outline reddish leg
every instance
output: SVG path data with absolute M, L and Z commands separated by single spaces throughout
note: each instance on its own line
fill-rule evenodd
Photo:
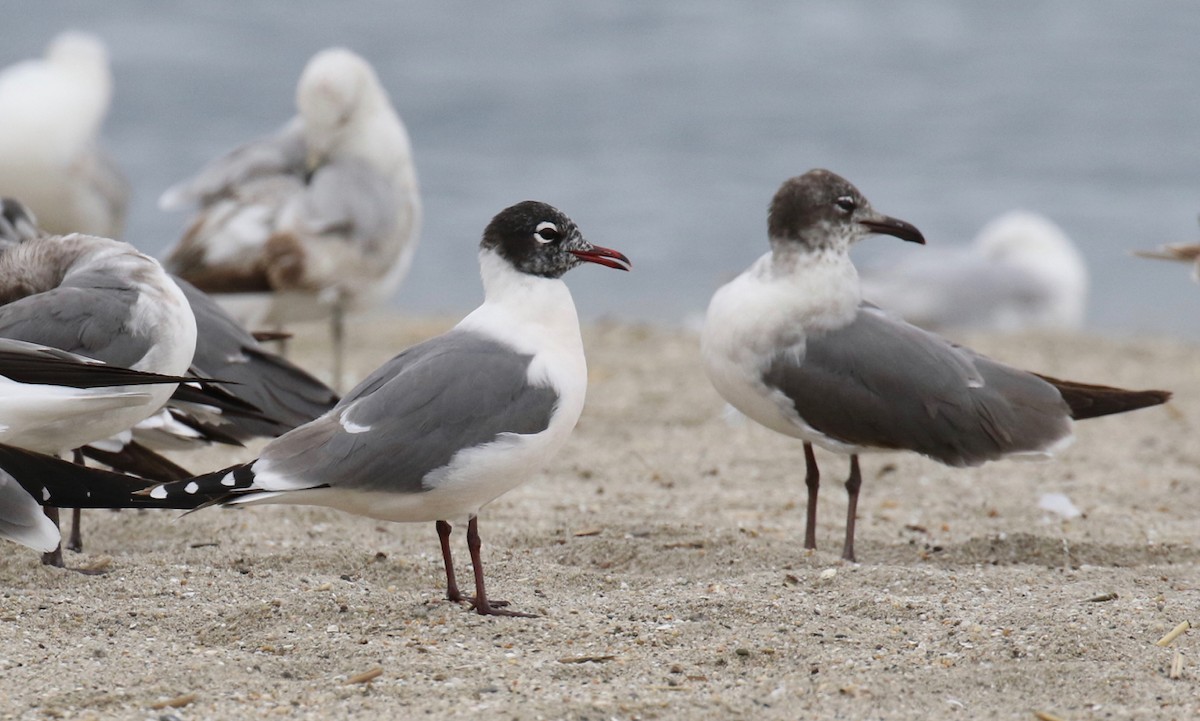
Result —
M 862 479 L 857 454 L 852 454 L 851 459 L 850 475 L 844 484 L 848 494 L 848 504 L 845 541 L 842 558 L 849 561 L 855 561 L 854 545 L 855 525 L 859 492 L 862 483 Z
M 817 520 L 817 502 L 820 478 L 812 444 L 808 442 L 803 443 L 806 465 L 806 471 L 805 484 L 807 488 L 807 514 L 804 549 L 816 549 L 816 543 L 815 536 Z
M 467 535 L 468 546 L 473 566 L 476 590 L 474 606 L 479 615 L 494 615 L 532 618 L 536 615 L 499 608 L 507 603 L 497 601 L 493 604 L 488 603 L 484 582 L 484 575 L 480 555 L 481 541 L 478 531 L 477 517 L 472 515 L 469 521 Z
M 440 542 L 447 579 L 447 600 L 456 603 L 461 602 L 463 598 L 457 585 L 450 546 L 450 537 L 452 530 L 452 525 L 443 520 L 439 520 L 435 523 Z

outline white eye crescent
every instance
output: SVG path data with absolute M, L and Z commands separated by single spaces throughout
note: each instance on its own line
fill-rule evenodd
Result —
M 844 212 L 849 213 L 856 209 L 857 205 L 852 197 L 848 196 L 841 196 L 835 200 L 835 205 Z
M 555 224 L 548 221 L 542 221 L 536 228 L 534 235 L 535 240 L 544 244 L 553 242 L 559 240 L 560 236 L 560 232 Z

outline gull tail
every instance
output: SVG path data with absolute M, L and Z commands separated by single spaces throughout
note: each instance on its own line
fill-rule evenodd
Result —
M 139 508 L 192 510 L 223 501 L 252 482 L 253 473 L 247 464 L 164 484 L 130 475 L 74 464 L 54 457 L 0 444 L 0 478 L 14 480 L 39 505 L 66 508 Z M 246 478 L 245 486 L 240 483 L 231 486 L 225 476 Z
M 246 495 L 261 493 L 260 489 L 254 487 L 255 475 L 252 462 L 236 465 L 217 471 L 182 480 L 157 485 L 138 491 L 137 494 L 168 504 L 163 507 L 187 509 L 189 512 L 213 505 L 220 505 Z
M 1069 407 L 1072 419 L 1079 420 L 1136 410 L 1165 403 L 1172 395 L 1169 391 L 1155 390 L 1135 391 L 1099 385 L 1093 385 L 1061 380 L 1042 375 L 1037 376 L 1055 386 Z
M 156 508 L 171 507 L 156 503 L 143 502 L 136 492 L 151 486 L 154 482 L 132 476 L 70 463 L 54 457 L 0 444 L 0 472 L 21 486 L 28 495 L 40 505 L 67 508 Z

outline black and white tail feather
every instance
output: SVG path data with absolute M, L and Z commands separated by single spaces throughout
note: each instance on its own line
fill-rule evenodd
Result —
M 251 496 L 270 492 L 254 486 L 253 462 L 232 466 L 222 470 L 167 483 L 160 483 L 124 474 L 70 463 L 54 457 L 0 444 L 0 469 L 20 485 L 41 505 L 72 508 L 126 508 L 171 509 L 191 511 L 210 506 L 238 502 Z
M 215 505 L 224 505 L 248 502 L 258 496 L 275 496 L 276 492 L 256 486 L 256 475 L 253 467 L 258 461 L 252 461 L 183 480 L 160 484 L 137 491 L 137 495 L 142 495 L 164 503 L 166 508 L 183 508 L 190 512 Z M 328 484 L 319 484 L 312 488 L 326 488 Z

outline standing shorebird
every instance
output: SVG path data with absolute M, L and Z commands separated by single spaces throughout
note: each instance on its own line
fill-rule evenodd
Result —
M 275 135 L 246 144 L 213 161 L 193 178 L 167 190 L 159 200 L 163 209 L 200 206 L 182 238 L 163 263 L 172 272 L 221 300 L 249 328 L 330 317 L 333 346 L 333 386 L 341 385 L 344 364 L 344 319 L 348 312 L 377 305 L 392 295 L 409 269 L 418 239 L 421 209 L 408 134 L 369 62 L 347 49 L 335 48 L 318 52 L 307 64 L 296 89 L 297 116 Z
M 702 353 L 708 376 L 719 393 L 738 410 L 774 431 L 804 440 L 808 497 L 805 548 L 814 548 L 819 474 L 811 444 L 850 456 L 850 474 L 845 484 L 849 497 L 843 558 L 854 561 L 854 528 L 861 477 L 857 455 L 876 450 L 909 450 L 952 466 L 971 466 L 1006 457 L 1050 457 L 1073 439 L 1072 421 L 1165 403 L 1171 394 L 1163 391 L 1132 391 L 1057 380 L 1006 366 L 905 322 L 862 300 L 857 273 L 848 255 L 849 247 L 870 234 L 885 234 L 923 245 L 923 236 L 912 224 L 878 213 L 851 183 L 827 170 L 814 170 L 784 182 L 771 203 L 767 225 L 771 250 L 712 297 L 702 337 Z
M 401 522 L 435 522 L 443 556 L 449 601 L 467 601 L 458 588 L 450 550 L 451 519 L 468 518 L 467 540 L 474 572 L 476 612 L 487 615 L 526 615 L 506 610 L 486 596 L 476 515 L 484 505 L 521 484 L 563 446 L 575 426 L 584 405 L 587 372 L 576 309 L 562 275 L 584 261 L 627 271 L 631 264 L 621 253 L 590 244 L 568 217 L 545 203 L 525 201 L 498 213 L 483 232 L 479 259 L 486 300 L 449 332 L 407 349 L 373 372 L 326 414 L 269 443 L 256 461 L 138 492 L 143 483 L 129 477 L 63 463 L 56 459 L 0 446 L 0 467 L 36 498 L 49 497 L 93 507 L 146 507 L 193 509 L 214 504 L 301 504 L 326 506 L 377 519 Z

